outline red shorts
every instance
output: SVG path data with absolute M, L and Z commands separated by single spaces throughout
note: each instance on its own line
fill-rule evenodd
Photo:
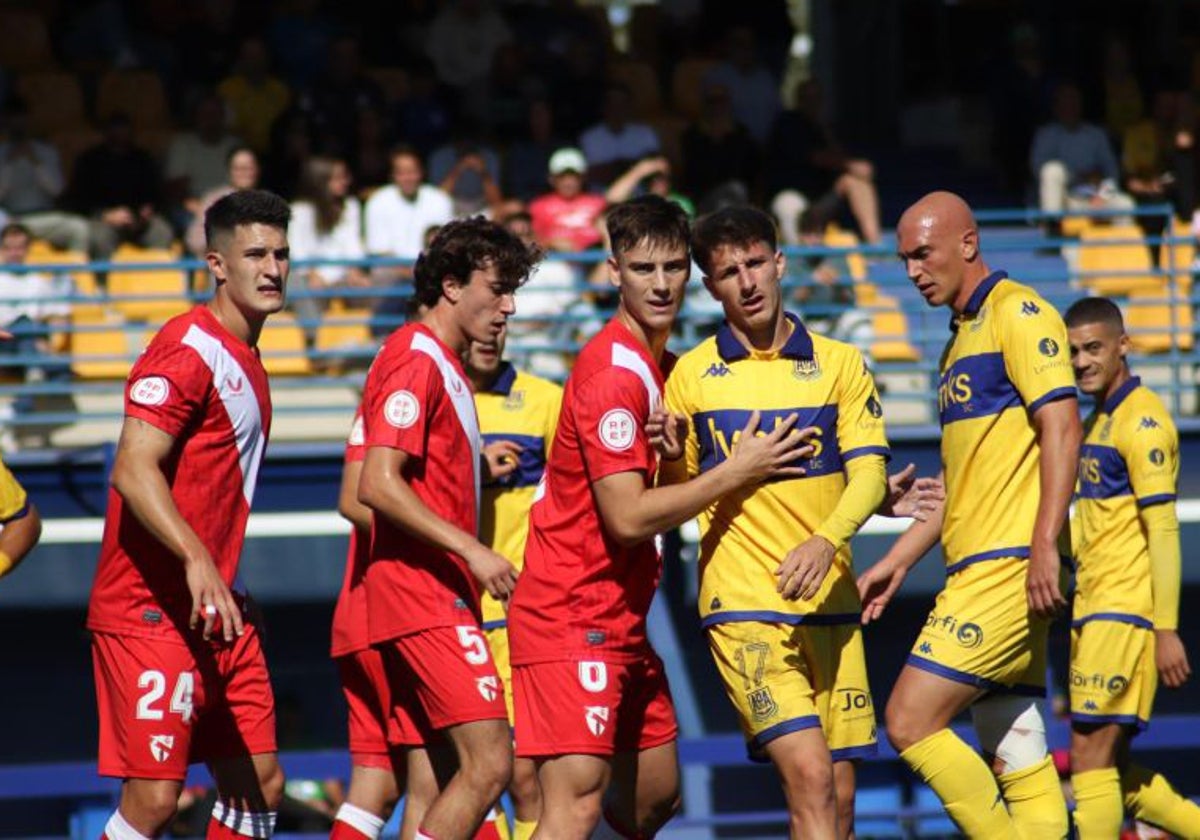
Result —
M 250 625 L 244 635 L 227 646 L 192 649 L 178 641 L 96 632 L 91 639 L 100 727 L 99 748 L 99 774 L 112 777 L 184 780 L 190 763 L 276 752 L 274 699 L 258 634 Z
M 476 624 L 432 628 L 393 639 L 378 646 L 382 655 L 395 714 L 426 722 L 434 731 L 469 722 L 494 719 L 507 721 L 503 687 L 482 630 Z M 428 732 L 421 732 L 422 743 L 428 743 Z
M 423 744 L 426 739 L 421 733 L 433 733 L 427 722 L 419 723 L 412 718 L 406 707 L 393 706 L 381 655 L 376 649 L 367 649 L 335 658 L 348 708 L 348 728 L 350 753 L 354 766 L 392 769 L 398 746 Z
M 571 754 L 613 755 L 617 753 L 645 750 L 676 740 L 678 729 L 670 693 L 660 658 L 653 654 L 635 663 L 608 663 L 601 661 L 561 661 L 513 666 L 516 755 L 531 758 Z

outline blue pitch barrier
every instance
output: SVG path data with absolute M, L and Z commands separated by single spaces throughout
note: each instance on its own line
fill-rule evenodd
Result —
M 881 728 L 878 756 L 866 760 L 864 771 L 892 768 L 883 784 L 869 772 L 862 773 L 856 811 L 858 837 L 916 837 L 954 834 L 954 829 L 944 815 L 936 796 L 904 770 Z M 93 761 L 0 765 L 0 801 L 63 800 L 70 803 L 69 840 L 95 840 L 116 803 L 120 785 L 117 780 L 98 777 Z M 781 830 L 788 817 L 783 809 L 729 811 L 697 815 L 690 814 L 685 800 L 684 811 L 659 835 L 665 840 L 713 837 L 711 830 L 723 827 L 755 828 Z M 744 768 L 756 766 L 747 756 L 745 743 L 739 734 L 723 734 L 679 740 L 679 755 L 683 767 Z M 1166 715 L 1155 718 L 1150 728 L 1136 739 L 1135 752 L 1200 749 L 1200 715 Z M 345 750 L 287 751 L 279 755 L 287 777 L 294 779 L 348 778 L 351 764 Z M 1068 723 L 1056 719 L 1050 723 L 1048 735 L 1052 747 L 1065 747 L 1070 739 Z M 205 785 L 211 783 L 205 767 L 197 765 L 189 772 L 188 785 Z M 976 743 L 970 726 L 955 726 L 955 731 L 969 743 Z M 277 834 L 279 838 L 321 837 L 325 835 Z

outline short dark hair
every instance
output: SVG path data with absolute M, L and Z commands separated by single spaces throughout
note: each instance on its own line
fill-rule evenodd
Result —
M 686 251 L 690 243 L 690 221 L 686 212 L 677 202 L 652 194 L 647 194 L 623 202 L 609 209 L 606 215 L 606 222 L 612 254 L 616 256 L 634 248 L 643 242 L 659 246 L 682 246 Z
M 243 153 L 248 153 L 254 157 L 256 165 L 259 163 L 258 155 L 252 147 L 242 144 L 238 144 L 229 149 L 225 157 L 225 161 L 226 167 L 232 164 L 235 157 Z
M 695 225 L 692 237 L 694 259 L 707 276 L 710 272 L 712 256 L 718 248 L 729 245 L 747 247 L 757 242 L 765 242 L 773 253 L 777 250 L 778 234 L 774 219 L 763 211 L 748 205 L 736 205 L 722 208 L 700 218 Z
M 1065 325 L 1069 328 L 1079 327 L 1090 324 L 1104 323 L 1113 326 L 1120 332 L 1125 332 L 1125 327 L 1122 314 L 1118 306 L 1110 299 L 1103 297 L 1088 297 L 1077 301 L 1069 307 L 1064 316 Z
M 31 230 L 23 224 L 16 222 L 11 222 L 4 225 L 0 230 L 0 242 L 15 234 L 23 236 L 27 239 L 32 240 L 33 236 Z
M 212 204 L 205 213 L 204 228 L 207 248 L 213 249 L 216 235 L 220 233 L 232 232 L 239 226 L 259 223 L 286 230 L 291 219 L 291 211 L 287 202 L 276 194 L 265 190 L 235 190 Z
M 405 156 L 414 158 L 424 169 L 424 160 L 420 152 L 415 146 L 405 143 L 398 143 L 389 148 L 388 157 L 389 162 L 393 162 L 396 158 Z
M 444 279 L 449 276 L 463 286 L 469 283 L 472 272 L 494 266 L 501 283 L 515 291 L 524 283 L 541 256 L 539 248 L 527 246 L 516 236 L 499 224 L 478 215 L 470 218 L 454 220 L 443 225 L 427 248 L 419 256 L 414 266 L 414 305 L 434 306 L 442 295 Z

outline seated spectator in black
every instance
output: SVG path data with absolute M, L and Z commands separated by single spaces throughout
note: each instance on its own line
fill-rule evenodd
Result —
M 219 199 L 236 190 L 253 189 L 258 186 L 260 171 L 258 159 L 253 150 L 246 146 L 239 146 L 231 150 L 226 159 L 226 177 L 225 182 L 202 195 L 197 203 L 197 210 L 190 223 L 184 238 L 186 248 L 191 254 L 202 258 L 207 250 L 207 246 L 204 228 L 204 216 L 207 209 Z
M 1177 218 L 1190 221 L 1195 207 L 1194 116 L 1188 96 L 1184 91 L 1160 90 L 1154 95 L 1152 115 L 1130 126 L 1124 135 L 1122 160 L 1123 178 L 1126 189 L 1138 204 L 1172 203 Z M 1149 236 L 1160 236 L 1165 228 L 1165 220 L 1158 216 L 1138 216 L 1137 221 Z M 1156 242 L 1149 246 L 1157 262 L 1159 246 Z
M 305 161 L 317 151 L 315 140 L 315 129 L 310 115 L 297 108 L 292 108 L 277 120 L 271 131 L 270 153 L 262 158 L 263 167 L 262 180 L 264 187 L 289 200 L 296 196 L 299 186 Z
M 728 90 L 718 85 L 708 85 L 704 90 L 700 117 L 684 131 L 681 141 L 684 172 L 683 189 L 702 207 L 712 203 L 709 199 L 711 193 L 734 190 L 743 197 L 756 195 L 761 166 L 761 153 L 747 129 L 734 119 Z
M 463 216 L 490 211 L 499 205 L 502 199 L 502 193 L 498 182 L 500 175 L 500 157 L 494 149 L 482 141 L 482 130 L 468 121 L 459 128 L 454 139 L 434 150 L 428 159 L 429 180 L 451 197 L 454 216 Z
M 605 91 L 601 121 L 583 131 L 580 137 L 580 148 L 589 162 L 588 181 L 593 188 L 604 189 L 638 160 L 659 153 L 660 143 L 657 134 L 649 125 L 632 120 L 632 93 L 625 83 L 610 82 Z
M 504 163 L 504 191 L 506 195 L 527 202 L 544 192 L 549 161 L 556 150 L 570 145 L 555 128 L 554 114 L 551 105 L 547 100 L 538 98 L 529 102 L 527 108 L 527 130 L 523 138 L 510 145 Z
M 577 33 L 568 36 L 563 51 L 549 67 L 545 77 L 550 83 L 550 96 L 556 124 L 567 136 L 574 137 L 593 124 L 600 118 L 605 89 L 608 84 L 605 73 L 606 46 L 600 39 Z
M 179 230 L 185 230 L 198 211 L 201 196 L 225 184 L 229 153 L 241 144 L 240 140 L 226 130 L 224 103 L 215 93 L 206 93 L 197 101 L 193 110 L 193 130 L 176 132 L 168 148 L 165 169 L 165 185 L 169 218 Z
M 390 175 L 390 145 L 387 119 L 383 108 L 365 107 L 358 110 L 356 117 L 357 131 L 356 144 L 347 158 L 353 172 L 355 182 L 360 190 L 375 187 L 388 182 Z
M 449 138 L 452 116 L 445 102 L 439 96 L 437 79 L 434 73 L 432 64 L 425 60 L 420 60 L 410 68 L 410 82 L 408 95 L 395 104 L 393 120 L 397 135 L 423 155 L 427 155 L 435 148 Z
M 604 196 L 610 205 L 615 205 L 637 195 L 652 193 L 677 203 L 685 210 L 690 217 L 696 216 L 693 202 L 686 196 L 678 192 L 674 188 L 670 163 L 664 156 L 654 156 L 639 161 L 618 177 L 609 187 Z
M 807 80 L 797 85 L 794 109 L 781 113 L 773 131 L 768 154 L 772 205 L 783 230 L 795 229 L 801 212 L 807 208 L 809 223 L 823 228 L 828 222 L 836 220 L 847 204 L 857 224 L 863 241 L 872 245 L 880 243 L 881 227 L 878 194 L 873 180 L 874 170 L 870 161 L 850 156 L 838 143 L 824 117 L 821 89 L 816 80 Z
M 4 128 L 7 139 L 0 144 L 0 209 L 15 221 L 19 221 L 37 237 L 48 240 L 57 247 L 80 251 L 87 251 L 89 237 L 87 219 L 60 210 L 55 203 L 63 192 L 64 182 L 58 151 L 51 145 L 33 137 L 29 130 L 27 106 L 19 100 L 12 100 L 5 110 Z
M 316 134 L 316 146 L 321 153 L 335 156 L 348 157 L 357 144 L 358 111 L 365 108 L 384 109 L 385 98 L 379 85 L 362 71 L 358 40 L 350 35 L 340 35 L 330 43 L 326 72 L 316 77 L 315 83 L 298 96 L 299 107 L 311 115 Z
M 83 152 L 75 162 L 73 178 L 67 195 L 74 208 L 90 218 L 90 254 L 97 259 L 107 259 L 121 243 L 131 243 L 148 248 L 168 248 L 174 238 L 171 226 L 159 213 L 158 207 L 162 199 L 162 187 L 159 170 L 151 154 L 133 143 L 132 126 L 128 116 L 114 113 L 105 124 L 103 142 Z
M 521 137 L 525 131 L 526 123 L 527 104 L 530 99 L 545 95 L 546 85 L 530 74 L 526 65 L 523 49 L 514 43 L 508 43 L 498 48 L 493 58 L 493 66 L 489 78 L 489 93 L 485 118 L 489 133 L 500 145 L 507 145 Z

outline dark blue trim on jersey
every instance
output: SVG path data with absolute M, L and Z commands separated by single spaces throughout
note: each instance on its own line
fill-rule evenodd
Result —
M 886 446 L 866 446 L 864 447 L 858 447 L 841 453 L 842 460 L 847 461 L 860 457 L 871 455 L 880 455 L 887 461 L 891 461 L 891 455 L 890 448 Z
M 1010 686 L 976 675 L 955 669 L 910 653 L 907 658 L 907 664 L 950 680 L 985 690 L 993 693 L 1037 697 L 1045 697 L 1046 687 L 1019 684 Z
M 995 549 L 968 556 L 946 567 L 946 572 L 948 576 L 956 573 L 967 566 L 980 562 L 997 559 L 1008 558 L 1028 559 L 1031 554 L 1031 549 L 1028 545 Z
M 1086 499 L 1107 499 L 1133 495 L 1133 491 L 1126 462 L 1115 447 L 1084 443 L 1080 450 L 1079 487 L 1078 497 Z
M 878 755 L 878 743 L 871 743 L 857 746 L 834 749 L 830 750 L 832 762 L 872 758 Z
M 517 371 L 510 362 L 502 361 L 499 368 L 499 373 L 496 379 L 487 390 L 487 393 L 508 396 L 510 393 L 517 377 Z
M 957 360 L 940 376 L 938 389 L 939 419 L 943 427 L 954 422 L 1001 414 L 1006 410 L 1022 405 L 1021 395 L 1007 375 L 1002 352 L 988 352 L 967 356 Z
M 809 626 L 841 626 L 861 623 L 861 613 L 801 614 L 779 612 L 767 610 L 745 610 L 741 611 L 727 611 L 711 613 L 702 620 L 702 627 L 705 628 L 721 624 L 743 622 L 776 623 L 794 626 L 804 625 Z
M 1053 389 L 1027 406 L 1030 414 L 1034 413 L 1043 406 L 1049 403 L 1063 399 L 1078 399 L 1078 395 L 1074 386 Z
M 1136 501 L 1139 508 L 1144 508 L 1164 503 L 1176 501 L 1177 497 L 1176 494 L 1158 494 L 1140 498 Z
M 759 733 L 750 740 L 747 745 L 749 751 L 753 757 L 755 753 L 760 753 L 767 743 L 784 735 L 799 731 L 821 727 L 819 715 L 809 715 L 791 719 L 772 726 Z
M 0 521 L 0 524 L 7 524 L 21 519 L 27 516 L 31 510 L 28 501 L 21 508 L 10 516 Z
M 785 358 L 810 360 L 814 358 L 814 352 L 812 338 L 797 316 L 789 312 L 785 312 L 785 317 L 792 325 L 793 329 L 791 334 L 780 351 L 780 355 Z M 739 341 L 726 320 L 718 329 L 716 336 L 716 346 L 721 359 L 727 363 L 745 359 L 750 356 L 750 351 Z
M 997 270 L 984 279 L 972 294 L 963 310 L 962 315 L 970 317 L 976 315 L 982 307 L 987 297 L 999 282 L 1009 276 L 1005 270 Z
M 1154 630 L 1153 622 L 1140 616 L 1117 612 L 1098 612 L 1073 620 L 1071 624 L 1072 628 L 1078 628 L 1092 621 L 1107 621 L 1128 624 L 1149 630 Z
M 483 622 L 481 629 L 487 631 L 502 629 L 507 627 L 507 619 L 499 619 L 497 620 Z
M 500 479 L 494 481 L 488 480 L 483 483 L 485 487 L 515 488 L 536 486 L 540 481 L 546 465 L 545 441 L 542 436 L 507 433 L 489 433 L 481 435 L 485 446 L 501 441 L 512 441 L 521 446 L 516 470 Z
M 789 465 L 803 467 L 806 472 L 802 479 L 842 473 L 843 459 L 839 449 L 838 426 L 838 408 L 835 404 L 805 407 L 791 407 L 760 410 L 759 430 L 770 431 L 792 414 L 797 414 L 794 430 L 812 426 L 820 429 L 820 453 L 812 457 L 793 460 Z M 726 459 L 734 444 L 736 436 L 740 434 L 753 412 L 749 410 L 731 408 L 697 412 L 691 418 L 699 449 L 699 471 L 703 473 L 715 467 Z M 797 477 L 786 476 L 772 481 L 796 480 Z
M 1078 713 L 1071 711 L 1070 718 L 1073 723 L 1090 724 L 1094 725 L 1115 724 L 1134 727 L 1140 733 L 1148 728 L 1149 722 L 1134 715 L 1093 715 L 1082 713 Z
M 1103 413 L 1110 415 L 1116 410 L 1131 392 L 1141 385 L 1141 377 L 1133 376 L 1116 391 L 1104 404 L 1102 409 Z

